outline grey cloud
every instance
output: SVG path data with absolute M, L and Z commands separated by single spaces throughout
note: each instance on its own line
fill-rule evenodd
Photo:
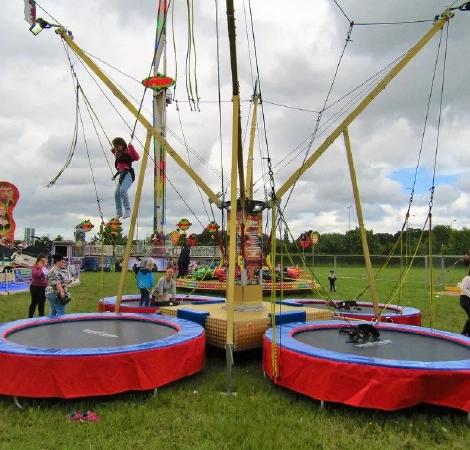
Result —
M 30 225 L 54 235 L 63 230 L 70 236 L 74 225 L 89 216 L 97 226 L 99 218 L 94 186 L 81 132 L 73 162 L 51 190 L 43 187 L 64 163 L 70 147 L 74 122 L 75 104 L 68 62 L 59 39 L 50 29 L 33 38 L 23 17 L 22 3 L 9 2 L 1 8 L 11 19 L 0 31 L 0 37 L 9 44 L 0 48 L 3 70 L 0 76 L 1 177 L 18 185 L 22 196 L 15 212 L 18 230 Z M 349 25 L 333 3 L 299 1 L 297 9 L 287 17 L 281 14 L 286 3 L 276 0 L 252 3 L 269 151 L 276 168 L 276 188 L 302 163 L 304 153 L 279 163 L 314 131 L 316 115 L 267 104 L 271 102 L 317 111 L 324 103 Z M 401 221 L 409 199 L 400 184 L 388 178 L 394 170 L 415 167 L 437 44 L 436 38 L 349 128 L 367 227 L 379 231 L 394 231 Z M 139 80 L 145 78 L 153 52 L 156 12 L 154 0 L 134 2 L 105 0 L 76 2 L 51 0 L 46 9 L 73 30 L 77 44 Z M 220 173 L 220 155 L 215 25 L 213 4 L 195 1 L 195 20 L 199 92 L 202 100 L 200 113 L 189 110 L 185 86 L 186 8 L 177 8 L 176 28 L 178 59 L 178 86 L 179 114 L 174 103 L 168 110 L 168 127 L 181 138 L 180 118 L 187 144 Z M 438 169 L 442 174 L 459 176 L 457 184 L 436 188 L 435 220 L 447 221 L 450 216 L 458 218 L 461 226 L 465 225 L 468 184 L 465 177 L 469 94 L 466 77 L 470 28 L 466 26 L 468 14 L 462 13 L 451 20 Z M 327 231 L 345 231 L 348 225 L 347 208 L 353 201 L 343 142 L 341 136 L 299 182 L 285 212 L 296 233 L 313 218 Z M 355 26 L 330 97 L 330 103 L 345 94 L 411 47 L 429 28 L 430 24 L 373 27 Z M 340 2 L 352 20 L 366 22 L 429 19 L 446 7 L 444 0 L 395 1 L 379 6 L 371 0 Z M 178 193 L 167 183 L 168 230 L 182 217 L 189 218 L 197 231 L 208 220 L 204 207 L 209 205 L 186 174 L 168 158 L 168 177 Z M 114 214 L 113 184 L 107 164 L 83 103 L 81 105 L 88 145 L 99 198 L 105 221 Z M 80 81 L 110 139 L 118 134 L 129 140 L 130 131 L 77 60 L 71 55 Z M 237 12 L 237 34 L 241 95 L 243 101 L 251 98 L 253 81 L 246 41 L 244 10 L 240 7 Z M 227 40 L 225 8 L 219 8 L 221 100 L 231 99 L 231 80 Z M 151 231 L 153 206 L 152 163 L 150 159 L 139 212 L 139 235 Z M 222 102 L 223 169 L 227 177 L 230 171 L 232 104 Z M 422 164 L 432 169 L 438 103 L 433 100 Z M 138 104 L 144 91 L 140 84 L 99 63 Z M 191 153 L 191 166 L 215 192 L 222 190 L 221 179 Z M 136 120 L 103 88 L 131 129 Z M 249 135 L 250 102 L 242 102 L 243 133 Z M 263 136 L 257 138 L 255 180 L 260 176 L 259 145 L 267 156 Z M 168 132 L 168 140 L 184 159 L 188 159 L 184 145 Z M 425 214 L 429 198 L 416 195 L 413 207 Z M 134 143 L 141 154 L 145 133 L 139 125 Z M 171 38 L 168 40 L 168 74 L 174 73 Z M 151 117 L 151 96 L 148 92 L 142 114 Z M 331 128 L 316 138 L 310 153 L 328 136 Z M 332 108 L 323 116 L 322 125 L 338 109 Z M 256 194 L 264 198 L 263 187 Z

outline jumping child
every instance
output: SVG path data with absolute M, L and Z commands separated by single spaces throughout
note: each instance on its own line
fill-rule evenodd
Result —
M 115 156 L 115 165 L 117 172 L 113 179 L 119 176 L 119 182 L 116 187 L 115 193 L 116 213 L 116 219 L 122 218 L 125 219 L 131 216 L 131 212 L 128 191 L 135 179 L 135 173 L 131 163 L 140 159 L 139 155 L 136 151 L 132 144 L 127 144 L 124 139 L 120 137 L 116 137 L 112 142 L 113 146 L 112 152 Z M 124 216 L 122 209 L 124 206 Z

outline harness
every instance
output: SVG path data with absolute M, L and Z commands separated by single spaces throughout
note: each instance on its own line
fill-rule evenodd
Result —
M 113 180 L 117 178 L 119 175 L 119 184 L 122 184 L 123 180 L 127 173 L 130 173 L 133 183 L 135 180 L 135 172 L 133 168 L 132 169 L 132 164 L 133 160 L 131 158 L 127 153 L 123 153 L 122 155 L 116 155 L 115 164 L 115 168 L 117 169 L 118 162 L 119 163 L 123 163 L 127 165 L 127 168 L 123 170 L 119 171 L 113 176 Z
M 353 325 L 345 327 L 340 328 L 339 331 L 340 333 L 344 333 L 349 335 L 349 342 L 355 343 L 359 340 L 364 340 L 370 337 L 377 339 L 380 337 L 380 333 L 378 329 L 376 329 L 373 325 L 360 323 L 356 326 Z
M 354 300 L 347 300 L 345 301 L 341 301 L 335 302 L 335 306 L 339 309 L 343 309 L 351 311 L 356 310 L 360 311 L 362 308 L 358 306 L 356 301 Z

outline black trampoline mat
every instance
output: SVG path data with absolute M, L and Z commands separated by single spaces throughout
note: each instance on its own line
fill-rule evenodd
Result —
M 372 338 L 354 343 L 346 342 L 350 339 L 347 334 L 339 333 L 338 329 L 322 329 L 296 333 L 293 338 L 310 346 L 345 354 L 392 360 L 402 360 L 426 362 L 470 360 L 470 347 L 440 338 L 394 331 L 380 330 L 380 337 L 378 342 Z M 360 346 L 369 343 L 380 343 L 380 345 Z
M 66 321 L 46 324 L 22 329 L 9 334 L 6 339 L 13 343 L 41 348 L 73 349 L 84 348 L 117 347 L 145 343 L 168 337 L 178 333 L 175 329 L 159 323 L 133 320 L 91 319 L 92 320 Z
M 190 299 L 179 299 L 177 298 L 175 302 L 171 302 L 175 305 L 190 305 L 197 301 L 198 300 Z M 139 307 L 139 300 L 133 300 L 129 301 L 123 301 L 120 306 Z M 155 309 L 162 305 L 157 303 L 156 305 L 152 305 L 150 304 L 146 307 L 142 306 L 142 308 L 153 308 Z M 169 302 L 165 302 L 163 306 L 169 306 Z
M 139 306 L 139 300 L 122 300 L 121 305 L 122 306 L 130 306 L 134 307 Z
M 305 302 L 298 302 L 298 306 L 306 307 L 322 309 L 334 309 L 339 312 L 344 314 L 351 313 L 356 313 L 360 314 L 361 313 L 366 314 L 375 315 L 373 306 L 359 306 L 356 308 L 337 308 L 329 307 L 323 302 L 319 303 Z M 401 312 L 395 309 L 387 308 L 380 314 L 385 317 L 387 314 L 396 315 Z

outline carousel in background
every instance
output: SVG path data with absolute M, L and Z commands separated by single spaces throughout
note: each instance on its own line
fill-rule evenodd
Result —
M 237 255 L 239 255 L 235 269 L 235 277 L 236 281 L 243 284 L 260 284 L 264 292 L 271 292 L 273 282 L 276 291 L 284 290 L 292 292 L 306 290 L 310 291 L 315 287 L 315 283 L 305 275 L 305 271 L 297 266 L 273 267 L 270 256 L 265 249 L 269 249 L 269 237 L 267 243 L 263 243 L 262 220 L 263 202 L 252 202 L 255 206 L 245 219 L 242 218 L 241 210 L 237 212 Z M 195 233 L 187 234 L 187 230 L 191 224 L 187 219 L 183 219 L 177 225 L 177 229 L 170 234 L 172 244 L 181 246 L 181 251 L 178 261 L 179 274 L 176 287 L 188 290 L 219 291 L 226 291 L 228 253 L 220 232 L 220 226 L 214 221 L 210 222 L 205 229 L 209 232 L 216 245 L 212 260 L 200 266 L 195 261 L 189 262 L 190 254 L 189 250 L 197 244 L 197 237 Z M 307 244 L 299 242 L 303 249 L 318 242 L 318 236 L 315 242 L 307 237 Z M 243 267 L 246 274 L 242 283 Z

